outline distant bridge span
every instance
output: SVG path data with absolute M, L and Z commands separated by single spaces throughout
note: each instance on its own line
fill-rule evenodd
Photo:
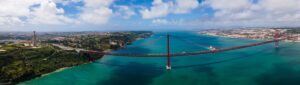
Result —
M 147 54 L 129 53 L 116 53 L 106 52 L 94 51 L 90 50 L 88 51 L 84 50 L 80 51 L 81 53 L 96 54 L 102 56 L 106 55 L 119 56 L 136 57 L 167 57 L 167 62 L 166 69 L 171 70 L 170 57 L 183 56 L 199 55 L 204 54 L 209 54 L 223 52 L 228 51 L 241 49 L 251 47 L 262 45 L 270 43 L 275 43 L 275 47 L 278 47 L 279 43 L 278 45 L 279 41 L 280 41 L 294 37 L 289 36 L 282 38 L 280 38 L 280 35 L 277 29 L 274 35 L 274 40 L 270 40 L 256 43 L 249 44 L 238 46 L 231 47 L 225 48 L 219 48 L 219 49 L 212 47 L 210 47 L 210 50 L 205 51 L 187 52 L 170 53 L 170 36 L 168 33 L 167 38 L 167 53 L 163 54 Z
M 238 46 L 225 48 L 221 48 L 216 50 L 200 51 L 196 52 L 185 52 L 171 53 L 170 55 L 171 57 L 186 56 L 196 55 L 207 54 L 222 52 L 234 50 L 246 48 L 251 47 L 262 45 L 266 44 L 280 41 L 285 39 L 284 37 L 283 39 L 273 40 L 266 41 L 262 42 L 249 44 L 245 45 Z M 169 54 L 144 54 L 128 53 L 111 53 L 107 52 L 93 51 L 87 51 L 85 52 L 92 53 L 93 53 L 105 55 L 119 56 L 136 57 L 164 57 L 168 55 Z

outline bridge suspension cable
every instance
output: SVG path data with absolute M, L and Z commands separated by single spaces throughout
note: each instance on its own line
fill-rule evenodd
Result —
M 167 53 L 163 54 L 164 53 L 158 54 L 146 54 L 128 53 L 114 53 L 108 52 L 90 51 L 86 51 L 89 53 L 95 53 L 101 55 L 106 55 L 119 56 L 136 57 L 162 57 L 166 56 L 167 58 L 167 62 L 166 69 L 170 70 L 171 69 L 171 65 L 170 62 L 171 57 L 182 56 L 190 56 L 194 55 L 209 54 L 215 53 L 228 51 L 240 49 L 251 47 L 262 45 L 270 43 L 275 43 L 275 46 L 278 47 L 278 42 L 287 39 L 291 37 L 288 37 L 280 38 L 280 35 L 277 31 L 274 36 L 274 38 L 275 39 L 266 41 L 255 43 L 249 44 L 238 46 L 223 48 L 218 49 L 214 50 L 201 51 L 191 52 L 184 52 L 170 53 L 170 36 L 169 34 L 165 35 L 167 36 L 167 44 L 166 42 L 167 49 Z M 189 66 L 178 66 L 175 68 L 180 68 L 187 67 Z M 214 62 L 212 63 L 207 63 L 209 64 L 218 63 L 218 62 Z M 181 39 L 177 37 L 177 39 L 183 40 Z M 224 62 L 222 61 L 221 61 L 220 62 Z M 172 37 L 174 37 L 173 35 Z M 186 41 L 185 39 L 184 41 Z M 193 44 L 195 44 L 194 42 Z M 238 57 L 237 59 L 239 59 Z M 203 65 L 205 65 L 204 63 Z
M 230 47 L 226 48 L 221 48 L 214 50 L 199 51 L 193 52 L 183 52 L 171 53 L 163 54 L 165 53 L 151 54 L 146 54 L 130 53 L 117 53 L 105 52 L 93 51 L 89 51 L 87 52 L 97 53 L 103 55 L 121 56 L 134 57 L 159 57 L 168 56 L 172 57 L 181 56 L 190 56 L 195 55 L 208 54 L 221 52 L 234 50 L 250 47 L 266 44 L 270 43 L 274 43 L 275 41 L 275 45 L 278 45 L 278 42 L 284 40 L 288 38 L 289 37 L 279 38 L 279 34 L 275 34 L 274 39 L 275 40 L 270 40 L 256 43 L 243 45 L 239 46 Z M 171 35 L 167 35 L 167 38 L 170 38 Z M 169 43 L 168 41 L 167 45 Z M 172 37 L 174 37 L 173 35 Z M 177 38 L 178 40 L 178 37 Z
M 204 51 L 188 52 L 171 53 L 170 54 L 171 57 L 184 56 L 190 56 L 195 55 L 208 54 L 221 52 L 234 50 L 250 47 L 257 46 L 265 44 L 272 43 L 278 41 L 284 40 L 286 38 L 282 38 L 284 39 L 272 40 L 256 43 L 250 44 L 238 46 L 225 48 L 221 48 L 217 50 L 211 51 L 212 50 Z M 145 54 L 129 53 L 116 53 L 104 52 L 94 51 L 90 51 L 88 52 L 98 53 L 104 55 L 120 56 L 135 57 L 160 57 L 167 56 L 167 54 Z

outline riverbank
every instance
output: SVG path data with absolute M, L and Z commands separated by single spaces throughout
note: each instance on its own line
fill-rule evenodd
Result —
M 63 67 L 58 69 L 50 73 L 43 74 L 40 77 L 43 77 L 56 72 L 59 72 L 72 67 Z M 72 66 L 73 67 L 73 66 Z
M 56 69 L 64 70 L 60 68 L 62 68 L 75 66 L 83 64 L 89 62 L 87 57 L 79 55 L 76 51 L 65 51 L 53 48 L 54 47 L 48 46 L 44 46 L 40 48 L 32 49 L 30 49 L 23 47 L 15 45 L 11 45 L 10 47 L 9 45 L 10 50 L 7 51 L 0 54 L 0 62 L 1 67 L 0 74 L 0 82 L 4 83 L 9 82 L 13 84 L 24 81 L 32 79 L 54 71 L 60 71 Z
M 41 48 L 37 48 L 33 49 L 22 45 L 20 44 L 12 44 L 8 45 L 3 45 L 2 49 L 3 48 L 7 48 L 5 52 L 0 52 L 0 64 L 1 68 L 0 73 L 0 83 L 5 83 L 9 82 L 11 84 L 17 84 L 17 83 L 33 79 L 40 77 L 46 76 L 52 73 L 57 72 L 76 66 L 92 62 L 88 60 L 91 60 L 89 59 L 97 60 L 103 57 L 103 56 L 96 55 L 90 54 L 92 55 L 83 55 L 77 52 L 76 49 L 68 50 L 63 49 L 47 44 L 42 45 Z M 122 40 L 130 39 L 130 41 L 125 41 L 127 42 L 131 42 L 125 44 L 129 44 L 134 41 L 139 40 L 136 38 L 144 38 L 149 36 L 142 37 L 145 35 L 142 33 L 137 33 L 139 34 L 134 34 L 134 36 L 129 36 L 125 38 L 121 37 L 117 37 L 115 40 L 122 42 Z M 109 51 L 116 50 L 123 47 L 119 46 L 118 47 L 114 47 Z M 110 50 L 106 49 L 102 51 L 108 51 Z M 108 43 L 104 43 L 102 44 L 108 45 Z M 92 42 L 88 42 L 86 43 L 90 43 Z M 111 48 L 113 47 L 108 47 Z
M 257 40 L 271 40 L 269 39 L 264 39 L 258 38 L 254 38 L 240 37 L 235 37 L 237 36 L 234 37 L 230 36 L 226 36 L 214 34 L 206 33 L 201 32 L 197 32 L 197 34 L 205 35 L 210 36 L 220 37 L 229 38 L 243 39 Z M 289 40 L 282 40 L 285 42 L 295 42 L 299 43 L 300 41 L 298 40 L 299 41 Z
M 47 76 L 57 72 L 60 72 L 64 70 L 71 69 L 71 68 L 76 67 L 76 66 L 70 66 L 70 67 L 63 67 L 56 70 L 52 72 L 49 73 L 43 74 L 40 77 L 48 76 Z M 84 63 L 79 65 L 84 65 L 84 64 L 88 64 L 92 62 L 87 62 L 87 63 Z M 39 77 L 37 77 L 38 79 Z M 78 66 L 78 65 L 77 66 Z
M 159 85 L 201 85 L 272 85 L 277 82 L 285 84 L 289 84 L 293 82 L 292 84 L 297 85 L 297 76 L 300 72 L 299 70 L 300 64 L 298 61 L 300 60 L 299 53 L 300 44 L 281 43 L 281 47 L 277 49 L 274 48 L 273 44 L 253 47 L 236 51 L 231 51 L 206 55 L 199 55 L 176 58 L 172 58 L 171 66 L 173 66 L 171 71 L 165 71 L 166 58 L 136 58 L 112 56 L 107 57 L 100 62 L 91 64 L 77 66 L 60 72 L 51 74 L 42 78 L 35 79 L 21 83 L 21 85 L 75 85 L 73 84 L 82 85 Z M 195 33 L 169 33 L 176 36 L 183 37 L 187 40 L 191 40 L 191 42 L 197 42 L 215 46 L 220 46 L 227 47 L 243 45 L 246 43 L 251 43 L 256 41 L 245 39 L 233 39 L 214 37 L 202 35 L 197 36 Z M 157 34 L 155 36 L 135 42 L 127 48 L 121 49 L 115 52 L 120 52 L 153 53 L 166 53 L 165 46 L 166 48 L 165 39 L 161 39 L 157 40 L 163 33 Z M 174 40 L 172 45 L 172 52 L 177 52 L 188 51 L 195 52 L 201 50 L 207 50 L 200 47 L 195 47 L 195 45 L 187 42 L 178 41 Z M 153 42 L 155 39 L 157 43 L 144 45 L 142 44 Z M 130 47 L 142 47 L 143 49 L 132 48 Z M 278 78 L 285 78 L 281 81 L 278 81 Z M 105 63 L 110 65 L 103 64 Z M 288 75 L 284 74 L 288 73 Z M 173 81 L 175 82 L 168 82 Z

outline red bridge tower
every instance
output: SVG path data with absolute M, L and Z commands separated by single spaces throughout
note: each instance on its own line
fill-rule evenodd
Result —
M 167 64 L 166 68 L 167 70 L 171 70 L 170 59 L 170 38 L 169 40 L 170 36 L 171 35 L 167 34 Z
M 274 41 L 275 39 L 275 47 L 278 48 L 279 46 L 279 39 L 280 35 L 278 30 L 275 30 Z

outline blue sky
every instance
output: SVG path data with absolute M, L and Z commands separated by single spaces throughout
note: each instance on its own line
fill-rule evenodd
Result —
M 300 0 L 219 0 L 2 0 L 0 3 L 0 31 L 30 31 L 34 30 L 41 31 L 107 31 L 130 30 L 196 30 L 218 28 L 218 29 L 244 27 L 270 27 L 293 26 L 300 26 L 298 25 L 300 18 Z

